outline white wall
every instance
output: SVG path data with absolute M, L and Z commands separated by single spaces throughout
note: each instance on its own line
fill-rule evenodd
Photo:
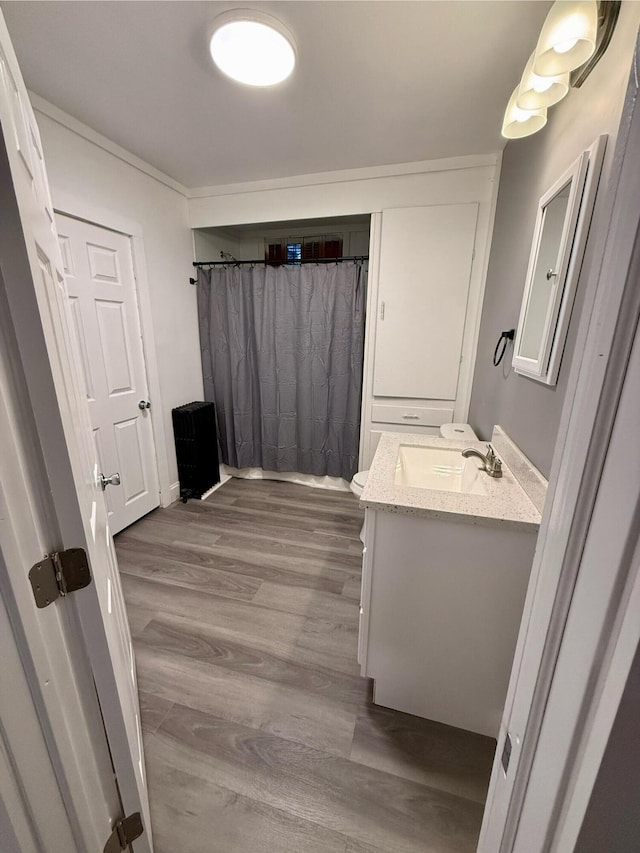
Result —
M 76 199 L 81 210 L 87 203 L 139 224 L 143 236 L 151 315 L 160 386 L 160 400 L 153 399 L 154 408 L 162 407 L 164 433 L 156 448 L 165 463 L 159 465 L 164 502 L 178 497 L 176 464 L 171 417 L 171 408 L 203 397 L 197 321 L 196 289 L 188 284 L 192 274 L 193 244 L 188 219 L 187 199 L 184 195 L 60 123 L 39 110 L 36 98 L 36 116 L 40 128 L 54 206 L 68 206 L 68 199 Z
M 480 157 L 463 157 L 444 160 L 303 176 L 294 179 L 258 182 L 192 191 L 189 203 L 189 214 L 192 227 L 201 228 L 263 222 L 370 214 L 388 208 L 430 204 L 448 204 L 478 201 L 481 205 L 478 233 L 486 235 L 490 215 L 489 206 L 493 188 L 497 155 L 488 155 Z
M 262 257 L 264 253 L 264 245 L 262 240 L 251 240 L 240 235 L 236 238 L 222 233 L 218 230 L 216 232 L 197 229 L 193 231 L 195 259 L 201 261 L 221 261 L 220 252 L 228 253 L 238 260 L 251 260 Z

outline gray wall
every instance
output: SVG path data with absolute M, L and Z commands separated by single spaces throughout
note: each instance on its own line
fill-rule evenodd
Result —
M 554 388 L 516 374 L 511 368 L 512 347 L 508 349 L 504 362 L 496 369 L 492 363 L 493 352 L 500 332 L 517 325 L 523 293 L 538 200 L 579 155 L 602 133 L 609 135 L 600 189 L 594 214 L 592 234 L 602 217 L 606 187 L 640 19 L 640 2 L 623 2 L 615 33 L 606 53 L 581 89 L 572 89 L 561 103 L 549 109 L 549 121 L 542 131 L 528 138 L 509 142 L 504 152 L 470 408 L 469 421 L 482 439 L 490 439 L 494 424 L 500 424 L 544 475 L 548 477 L 561 413 L 593 249 L 593 240 L 589 241 L 579 282 L 558 382 Z
M 640 848 L 640 739 L 638 735 L 638 726 L 640 719 L 640 647 L 636 654 L 587 810 L 579 838 L 574 853 L 636 853 Z

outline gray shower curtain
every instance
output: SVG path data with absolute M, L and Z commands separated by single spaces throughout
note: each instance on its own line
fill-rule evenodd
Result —
M 337 476 L 350 480 L 357 469 L 363 361 L 366 267 L 362 261 L 281 266 L 227 266 L 198 271 L 198 306 L 205 398 L 216 403 L 222 460 L 235 468 L 259 467 L 263 470 Z

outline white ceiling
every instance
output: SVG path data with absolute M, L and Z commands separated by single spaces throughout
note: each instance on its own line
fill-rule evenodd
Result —
M 28 88 L 188 187 L 194 187 L 498 151 L 503 145 L 499 131 L 505 105 L 533 48 L 550 2 L 439 2 L 392 0 L 310 0 L 306 2 L 154 2 L 73 2 L 10 0 L 1 4 Z M 292 77 L 274 89 L 251 89 L 226 79 L 208 59 L 207 33 L 215 16 L 224 10 L 250 5 L 272 13 L 296 34 L 299 61 Z

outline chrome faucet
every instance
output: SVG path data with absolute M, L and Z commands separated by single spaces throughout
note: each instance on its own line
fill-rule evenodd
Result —
M 466 458 L 473 456 L 480 458 L 484 464 L 482 469 L 490 476 L 496 478 L 502 477 L 502 462 L 497 456 L 491 444 L 487 444 L 487 455 L 484 454 L 474 448 L 469 448 L 462 451 L 462 456 Z

